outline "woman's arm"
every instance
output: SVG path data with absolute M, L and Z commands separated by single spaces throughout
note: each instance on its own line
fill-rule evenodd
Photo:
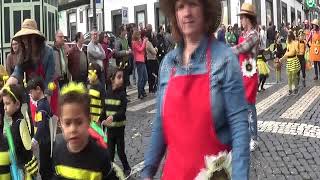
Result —
M 146 47 L 148 52 L 155 56 L 157 55 L 157 51 L 156 50 L 150 41 L 148 41 Z
M 236 56 L 230 53 L 230 55 L 226 59 L 227 63 L 226 64 L 224 77 L 222 85 L 222 88 L 225 105 L 225 115 L 228 121 L 230 128 L 232 140 L 232 179 L 237 180 L 245 180 L 249 179 L 249 162 L 250 158 L 249 145 L 248 115 L 247 106 L 244 94 L 244 90 L 242 78 L 242 74 Z
M 232 48 L 233 52 L 237 55 L 241 54 L 239 53 L 244 53 L 250 51 L 252 47 L 258 43 L 259 43 L 259 35 L 256 33 L 251 33 L 243 42 L 233 47 Z
M 139 52 L 141 52 L 145 51 L 146 45 L 146 41 L 144 40 L 141 44 L 136 42 L 135 41 L 133 45 L 133 49 L 134 49 Z

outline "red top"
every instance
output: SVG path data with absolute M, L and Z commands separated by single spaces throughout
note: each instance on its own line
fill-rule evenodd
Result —
M 243 72 L 243 68 L 242 70 L 244 87 L 245 91 L 245 95 L 246 99 L 249 104 L 255 104 L 256 102 L 256 98 L 258 87 L 258 74 L 256 69 L 256 73 L 255 73 L 251 76 L 245 75 L 248 73 Z M 253 58 L 251 54 L 249 53 L 240 53 L 239 56 L 239 61 L 241 69 L 245 61 L 251 59 L 249 58 Z M 244 38 L 245 37 L 239 37 L 239 44 L 246 40 Z M 252 67 L 255 68 L 257 67 Z M 254 60 L 255 62 L 255 59 Z
M 132 47 L 134 58 L 135 61 L 138 62 L 143 62 L 144 64 L 145 60 L 145 56 L 146 42 L 144 41 L 145 42 L 139 41 L 133 41 L 132 43 Z

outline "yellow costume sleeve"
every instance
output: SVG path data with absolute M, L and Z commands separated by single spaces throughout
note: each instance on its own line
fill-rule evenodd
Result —
M 28 126 L 27 127 L 27 123 L 25 119 L 22 119 L 20 123 L 20 135 L 24 146 L 26 150 L 31 150 L 31 138 Z

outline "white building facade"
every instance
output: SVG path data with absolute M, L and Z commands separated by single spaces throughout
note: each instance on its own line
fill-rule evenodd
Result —
M 223 23 L 232 25 L 236 23 L 240 24 L 240 19 L 237 15 L 240 11 L 241 6 L 243 2 L 248 2 L 254 4 L 257 12 L 258 24 L 268 26 L 270 22 L 275 25 L 279 28 L 283 22 L 284 25 L 288 23 L 296 25 L 302 22 L 306 19 L 304 5 L 304 0 L 222 0 L 223 6 L 223 13 L 224 11 L 223 19 Z
M 159 0 L 105 0 L 104 8 L 105 26 L 105 31 L 112 31 L 116 33 L 118 32 L 118 27 L 122 24 L 133 23 L 137 24 L 142 23 L 144 26 L 148 24 L 152 25 L 154 30 L 158 30 L 160 25 L 168 25 L 168 20 L 163 15 L 159 8 Z
M 93 26 L 93 21 L 92 0 L 78 0 L 76 1 L 72 0 L 68 0 L 70 1 L 65 1 L 65 3 L 63 4 L 59 4 L 59 13 L 58 17 L 59 23 L 59 29 L 63 32 L 65 36 L 67 36 L 72 40 L 73 40 L 75 35 L 77 32 L 81 32 L 84 34 L 92 30 Z M 97 26 L 97 30 L 102 31 L 104 30 L 103 9 L 103 0 L 94 0 L 98 3 L 96 3 Z

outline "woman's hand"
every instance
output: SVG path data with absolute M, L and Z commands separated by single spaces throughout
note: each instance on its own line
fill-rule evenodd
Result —
M 15 78 L 15 77 L 11 77 L 7 80 L 6 85 L 9 85 L 18 84 L 18 79 Z

